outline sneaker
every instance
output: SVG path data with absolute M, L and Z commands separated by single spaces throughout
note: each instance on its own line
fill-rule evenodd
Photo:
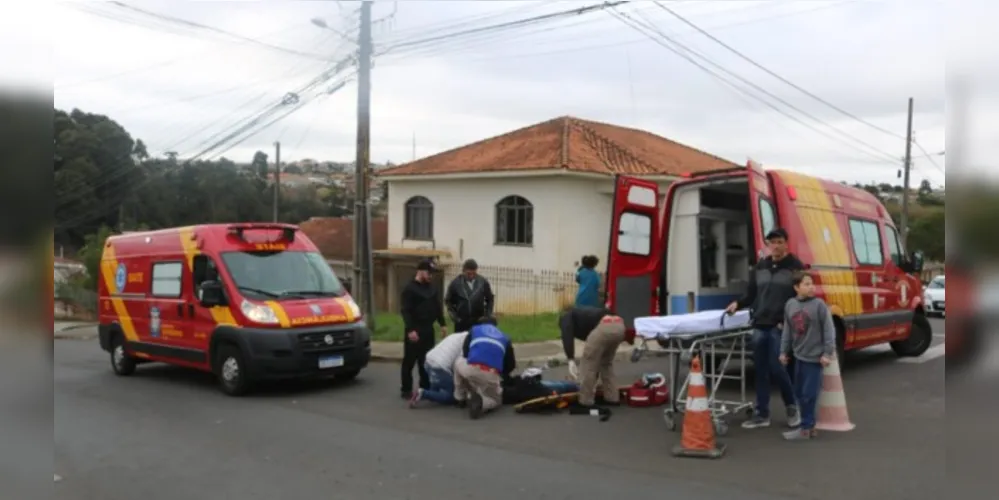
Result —
M 423 389 L 418 389 L 415 391 L 413 391 L 411 396 L 409 400 L 409 407 L 414 409 L 422 398 L 423 394 Z
M 470 418 L 474 420 L 479 418 L 484 414 L 483 407 L 483 403 L 482 398 L 479 394 L 475 393 L 470 396 L 468 402 L 468 409 Z
M 742 423 L 742 428 L 747 429 L 753 429 L 770 427 L 771 421 L 769 417 L 753 416 L 752 418 Z
M 783 435 L 784 439 L 788 441 L 798 441 L 809 440 L 813 438 L 813 432 L 810 430 L 806 430 L 796 429 L 790 431 L 784 432 Z
M 793 405 L 786 407 L 787 422 L 787 426 L 791 428 L 795 428 L 801 426 L 801 420 L 800 413 L 797 407 Z

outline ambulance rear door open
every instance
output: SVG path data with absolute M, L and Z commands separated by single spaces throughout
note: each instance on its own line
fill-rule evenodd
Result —
M 657 294 L 662 258 L 659 205 L 659 187 L 655 182 L 624 176 L 616 176 L 613 203 L 613 213 L 607 269 L 607 306 L 626 321 L 631 328 L 636 317 L 655 315 L 657 308 Z

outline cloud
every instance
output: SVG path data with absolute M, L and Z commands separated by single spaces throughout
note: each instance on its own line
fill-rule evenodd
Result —
M 412 158 L 414 137 L 420 157 L 561 115 L 571 115 L 646 129 L 739 162 L 749 155 L 763 162 L 848 180 L 893 180 L 905 143 L 823 105 L 744 61 L 649 2 L 620 9 L 634 20 L 649 22 L 684 45 L 813 116 L 805 117 L 737 82 L 756 98 L 743 97 L 701 70 L 603 12 L 543 25 L 444 41 L 421 49 L 404 47 L 376 58 L 372 87 L 372 160 L 402 162 Z M 320 74 L 326 63 L 201 30 L 152 20 L 103 3 L 83 6 L 55 5 L 48 14 L 58 37 L 51 38 L 56 106 L 109 114 L 157 152 L 172 147 L 188 155 L 199 143 Z M 671 8 L 781 76 L 878 127 L 904 134 L 906 99 L 915 97 L 917 138 L 927 150 L 943 151 L 946 115 L 945 64 L 957 46 L 965 65 L 999 56 L 997 44 L 978 45 L 967 40 L 952 41 L 946 53 L 942 2 L 893 0 L 881 2 L 666 2 Z M 353 50 L 341 34 L 355 35 L 357 4 L 320 2 L 258 3 L 156 1 L 133 5 L 334 60 Z M 378 51 L 408 41 L 579 6 L 568 2 L 406 2 L 375 4 L 375 39 Z M 356 85 L 350 84 L 334 95 L 317 101 L 225 154 L 247 162 L 255 150 L 271 151 L 274 140 L 282 140 L 284 157 L 352 160 L 356 130 Z M 924 160 L 916 159 L 916 174 L 941 184 L 944 176 Z M 763 98 L 821 130 L 817 133 L 758 102 Z M 996 127 L 999 108 L 991 107 L 982 127 Z M 313 17 L 321 17 L 340 34 L 311 25 Z M 18 52 L 2 53 L 15 66 L 26 65 Z M 30 36 L 14 22 L 5 37 Z M 996 91 L 994 85 L 982 87 L 983 97 Z

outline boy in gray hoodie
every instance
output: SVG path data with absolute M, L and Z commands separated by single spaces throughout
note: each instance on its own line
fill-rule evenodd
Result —
M 791 280 L 797 295 L 785 304 L 779 361 L 786 366 L 792 353 L 795 359 L 794 393 L 801 412 L 801 428 L 784 433 L 784 438 L 788 440 L 807 440 L 815 437 L 816 407 L 823 380 L 823 368 L 833 361 L 836 350 L 836 333 L 831 313 L 825 302 L 815 296 L 815 291 L 812 277 L 804 271 L 797 271 Z

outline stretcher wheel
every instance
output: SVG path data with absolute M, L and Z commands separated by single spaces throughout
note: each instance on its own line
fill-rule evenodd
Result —
M 752 407 L 750 407 L 745 410 L 746 415 L 748 418 L 752 418 L 754 416 L 755 412 L 754 408 Z
M 677 426 L 674 412 L 671 410 L 664 410 L 664 419 L 666 426 L 667 430 L 671 431 L 675 431 Z
M 714 422 L 715 432 L 716 436 L 720 436 L 719 437 L 727 435 L 729 429 L 728 425 L 724 422 L 720 420 L 715 420 Z
M 639 361 L 642 356 L 642 352 L 638 349 L 633 349 L 633 350 L 630 357 L 631 362 L 635 363 Z

